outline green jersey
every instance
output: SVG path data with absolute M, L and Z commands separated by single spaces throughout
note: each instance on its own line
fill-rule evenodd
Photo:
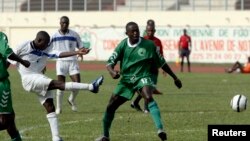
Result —
M 12 54 L 13 52 L 11 48 L 10 49 L 5 38 L 5 34 L 4 36 L 2 32 L 0 32 L 0 68 L 0 113 L 3 114 L 8 114 L 13 113 L 12 101 L 11 96 L 10 82 L 8 78 L 9 75 L 7 69 L 6 63 L 8 56 Z
M 6 40 L 1 38 L 0 41 L 0 80 L 8 78 L 9 75 L 7 71 L 6 61 L 9 55 L 13 53 L 12 49 L 10 48 L 9 47 L 6 41 Z M 0 34 L 2 34 L 1 31 Z M 0 37 L 4 37 L 2 36 L 0 36 Z
M 152 69 L 153 70 L 155 70 L 155 67 L 159 68 L 159 67 L 163 66 L 166 62 L 162 55 L 158 52 L 155 45 L 153 41 L 144 39 L 145 38 L 140 38 L 138 43 L 133 45 L 130 44 L 128 38 L 126 38 L 116 47 L 113 53 L 108 60 L 108 65 L 109 65 L 115 66 L 119 60 L 120 62 L 120 70 L 122 77 L 121 81 L 126 82 L 134 82 L 143 77 L 151 77 L 153 73 Z

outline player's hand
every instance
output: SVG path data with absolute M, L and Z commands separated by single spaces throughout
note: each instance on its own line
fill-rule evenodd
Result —
M 78 50 L 78 55 L 85 55 L 89 53 L 90 49 L 82 48 Z
M 27 69 L 30 65 L 30 62 L 26 60 L 23 60 L 22 65 L 26 67 Z
M 178 78 L 174 80 L 175 85 L 180 89 L 182 87 L 182 83 Z
M 120 75 L 119 71 L 113 71 L 115 72 L 111 72 L 110 75 L 111 75 L 113 79 L 117 79 L 121 76 Z

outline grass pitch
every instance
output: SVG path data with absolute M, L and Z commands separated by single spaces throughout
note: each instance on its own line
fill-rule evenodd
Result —
M 158 82 L 158 89 L 165 93 L 162 95 L 155 95 L 154 97 L 158 103 L 161 111 L 162 118 L 168 134 L 168 141 L 207 141 L 207 126 L 210 124 L 250 124 L 250 112 L 248 108 L 245 112 L 238 113 L 231 110 L 230 101 L 233 96 L 237 94 L 243 94 L 250 99 L 249 75 L 245 74 L 187 73 L 176 73 L 183 83 L 183 89 L 176 88 L 170 76 L 164 77 L 160 74 Z M 93 141 L 102 134 L 102 117 L 111 94 L 116 85 L 119 80 L 112 80 L 106 70 L 84 71 L 81 72 L 82 82 L 90 82 L 100 75 L 104 75 L 105 79 L 99 93 L 95 94 L 87 91 L 81 91 L 77 97 L 78 112 L 72 112 L 66 100 L 69 96 L 69 92 L 65 92 L 62 113 L 59 117 L 60 129 L 60 133 L 65 141 Z M 46 117 L 45 109 L 41 106 L 35 94 L 25 92 L 22 87 L 20 77 L 16 69 L 10 68 L 13 103 L 16 114 L 16 123 L 24 141 L 51 141 L 51 136 L 50 129 Z M 159 141 L 153 122 L 151 118 L 150 114 L 144 114 L 136 111 L 130 108 L 130 100 L 118 109 L 113 123 L 111 129 L 111 141 Z M 9 141 L 10 139 L 6 131 L 0 131 L 0 141 Z M 47 70 L 46 74 L 52 78 L 56 78 L 54 70 Z M 141 105 L 144 103 L 141 101 Z

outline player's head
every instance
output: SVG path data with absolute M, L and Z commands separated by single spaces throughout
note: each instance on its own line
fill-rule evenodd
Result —
M 8 39 L 6 35 L 7 34 L 5 34 L 2 32 L 0 32 L 0 38 L 1 42 L 2 40 L 6 42 L 7 43 L 8 43 Z
M 147 25 L 150 25 L 155 26 L 155 24 L 154 20 L 150 19 L 147 21 Z
M 69 23 L 69 18 L 66 16 L 62 16 L 60 19 L 60 30 L 63 32 L 67 32 L 68 31 Z
M 139 28 L 137 23 L 133 22 L 129 22 L 128 24 L 127 22 L 126 29 L 126 35 L 128 36 L 130 43 L 134 44 L 138 42 L 140 37 L 140 33 Z
M 34 42 L 36 49 L 43 50 L 47 48 L 50 41 L 50 37 L 48 33 L 45 31 L 39 31 L 37 34 L 35 39 Z
M 153 38 L 155 33 L 155 27 L 152 25 L 147 25 L 146 27 L 146 31 L 147 35 L 149 38 Z
M 183 29 L 184 36 L 185 35 L 187 34 L 187 30 L 185 29 Z

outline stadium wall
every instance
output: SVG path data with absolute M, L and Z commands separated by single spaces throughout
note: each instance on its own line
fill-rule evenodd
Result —
M 250 19 L 249 12 L 241 11 L 209 11 L 205 12 L 195 11 L 188 12 L 59 12 L 52 12 L 8 13 L 1 13 L 0 18 L 0 30 L 5 32 L 9 37 L 11 47 L 15 48 L 19 44 L 26 40 L 33 40 L 38 30 L 44 30 L 51 34 L 53 34 L 59 27 L 59 18 L 64 15 L 68 16 L 70 19 L 70 27 L 78 32 L 85 43 L 85 46 L 92 48 L 90 54 L 85 56 L 85 60 L 106 60 L 120 40 L 126 37 L 124 33 L 124 27 L 127 22 L 134 21 L 138 23 L 142 32 L 143 32 L 147 19 L 154 19 L 157 26 L 157 31 L 156 35 L 162 40 L 165 52 L 164 55 L 167 61 L 176 61 L 178 58 L 177 44 L 179 36 L 182 34 L 182 29 L 187 28 L 192 37 L 193 47 L 191 57 L 191 62 L 212 63 L 231 63 L 237 60 L 244 62 L 246 61 L 246 57 L 250 55 L 250 28 L 249 30 Z

